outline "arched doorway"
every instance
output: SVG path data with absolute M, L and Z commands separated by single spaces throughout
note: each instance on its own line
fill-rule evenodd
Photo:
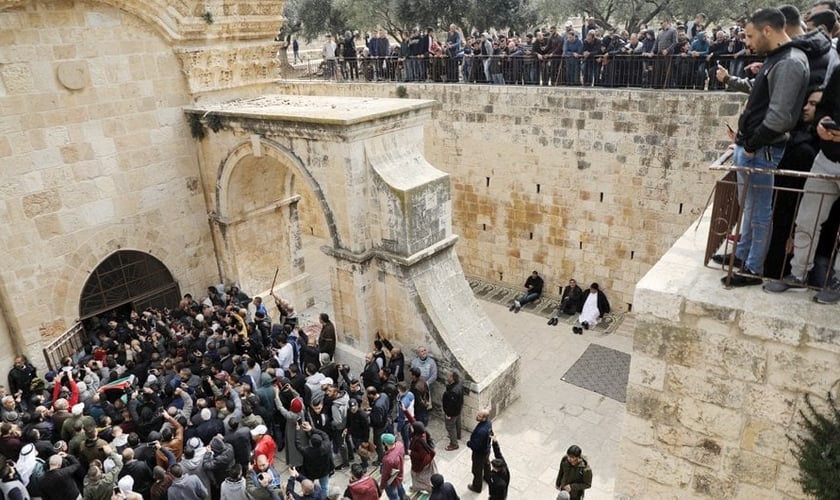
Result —
M 335 238 L 330 232 L 330 214 L 319 187 L 308 175 L 299 158 L 276 142 L 264 140 L 243 142 L 229 153 L 222 163 L 217 183 L 217 210 L 213 219 L 223 279 L 226 283 L 238 283 L 241 289 L 252 295 L 263 295 L 272 288 L 278 295 L 290 301 L 299 310 L 312 305 L 316 296 L 330 293 L 329 280 L 330 258 L 320 251 L 321 245 L 330 243 L 329 238 Z
M 178 284 L 164 264 L 153 256 L 144 252 L 132 250 L 121 250 L 112 254 L 99 264 L 89 276 L 82 290 L 79 307 L 79 319 L 84 320 L 118 308 L 126 308 L 141 311 L 150 307 L 160 308 L 177 306 L 181 297 Z

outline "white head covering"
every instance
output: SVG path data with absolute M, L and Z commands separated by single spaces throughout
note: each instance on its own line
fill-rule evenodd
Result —
M 18 461 L 16 462 L 15 467 L 20 475 L 21 481 L 24 485 L 28 484 L 31 475 L 35 468 L 37 453 L 33 444 L 30 443 L 23 446 L 21 449 Z
M 126 475 L 119 479 L 118 483 L 117 483 L 120 490 L 124 495 L 133 491 L 134 481 L 133 477 L 130 475 Z

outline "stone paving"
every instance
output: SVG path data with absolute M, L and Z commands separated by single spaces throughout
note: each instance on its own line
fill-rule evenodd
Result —
M 489 316 L 521 356 L 520 368 L 519 399 L 494 420 L 494 428 L 512 475 L 509 499 L 554 499 L 556 494 L 554 483 L 559 462 L 568 446 L 576 444 L 581 447 L 593 470 L 593 486 L 586 496 L 588 500 L 612 499 L 613 495 L 622 425 L 624 404 L 604 396 L 561 381 L 562 377 L 592 343 L 628 353 L 632 351 L 632 334 L 635 322 L 632 314 L 627 314 L 616 333 L 610 334 L 589 331 L 575 336 L 567 325 L 547 326 L 545 318 L 524 311 L 517 314 L 511 313 L 505 306 L 479 300 Z M 444 450 L 446 439 L 442 420 L 438 415 L 430 423 L 430 432 L 439 444 L 436 459 L 439 471 L 454 485 L 462 499 L 487 498 L 486 488 L 482 494 L 471 493 L 466 487 L 470 480 L 470 450 L 464 446 L 470 432 L 465 431 L 460 449 L 450 452 Z M 328 280 L 315 279 L 316 301 L 314 306 L 301 312 L 303 323 L 314 322 L 319 311 L 332 311 Z M 327 269 L 323 265 L 311 265 L 321 259 L 310 242 L 306 255 L 308 269 Z M 337 472 L 330 483 L 343 489 L 349 476 L 348 472 Z M 475 416 L 464 415 L 465 420 Z

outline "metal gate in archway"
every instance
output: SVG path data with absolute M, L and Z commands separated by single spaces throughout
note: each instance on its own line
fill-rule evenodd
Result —
M 147 253 L 131 250 L 122 250 L 116 252 L 101 262 L 91 274 L 83 287 L 80 299 L 79 318 L 83 320 L 123 306 L 129 305 L 138 312 L 150 307 L 162 309 L 166 307 L 175 308 L 181 299 L 179 287 L 172 275 L 161 261 Z

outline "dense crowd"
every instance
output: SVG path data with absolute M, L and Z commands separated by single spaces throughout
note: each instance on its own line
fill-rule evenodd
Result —
M 691 22 L 672 25 L 671 18 L 662 18 L 659 31 L 644 27 L 634 34 L 621 29 L 606 31 L 590 17 L 579 31 L 569 21 L 561 31 L 555 26 L 540 29 L 528 34 L 475 32 L 465 36 L 455 24 L 444 36 L 438 36 L 432 28 L 401 33 L 399 43 L 394 43 L 385 31 L 364 34 L 362 46 L 359 35 L 349 31 L 335 40 L 329 35 L 323 49 L 325 77 L 348 80 L 385 81 L 424 81 L 535 85 L 672 87 L 716 90 L 723 88 L 712 76 L 718 64 L 726 66 L 731 74 L 742 77 L 748 64 L 756 59 L 746 44 L 743 22 L 728 28 L 706 26 L 705 14 L 699 14 Z
M 439 378 L 435 361 L 422 346 L 409 364 L 399 347 L 378 337 L 360 374 L 351 374 L 349 366 L 335 363 L 336 331 L 328 315 L 321 313 L 318 325 L 301 326 L 292 304 L 274 295 L 274 318 L 258 296 L 252 299 L 236 287 L 226 290 L 221 285 L 210 287 L 206 296 L 197 301 L 187 294 L 176 309 L 132 311 L 123 317 L 118 310 L 88 321 L 85 351 L 62 360 L 60 366 L 41 377 L 24 356 L 17 357 L 8 377 L 9 387 L 0 389 L 0 477 L 0 498 L 7 500 L 41 498 L 45 500 L 128 499 L 160 500 L 326 498 L 334 471 L 350 469 L 349 487 L 330 498 L 378 499 L 380 491 L 402 482 L 401 461 L 398 479 L 390 474 L 389 459 L 397 443 L 420 465 L 424 454 L 433 456 L 432 440 L 424 430 L 432 407 L 429 383 Z M 447 371 L 443 410 L 460 414 L 463 397 L 459 373 Z M 411 472 L 414 482 L 430 491 L 445 484 L 430 466 Z M 274 460 L 281 451 L 290 470 L 284 482 Z M 368 473 L 369 465 L 383 468 L 382 481 L 374 481 Z M 460 430 L 460 419 L 451 428 L 454 450 Z

